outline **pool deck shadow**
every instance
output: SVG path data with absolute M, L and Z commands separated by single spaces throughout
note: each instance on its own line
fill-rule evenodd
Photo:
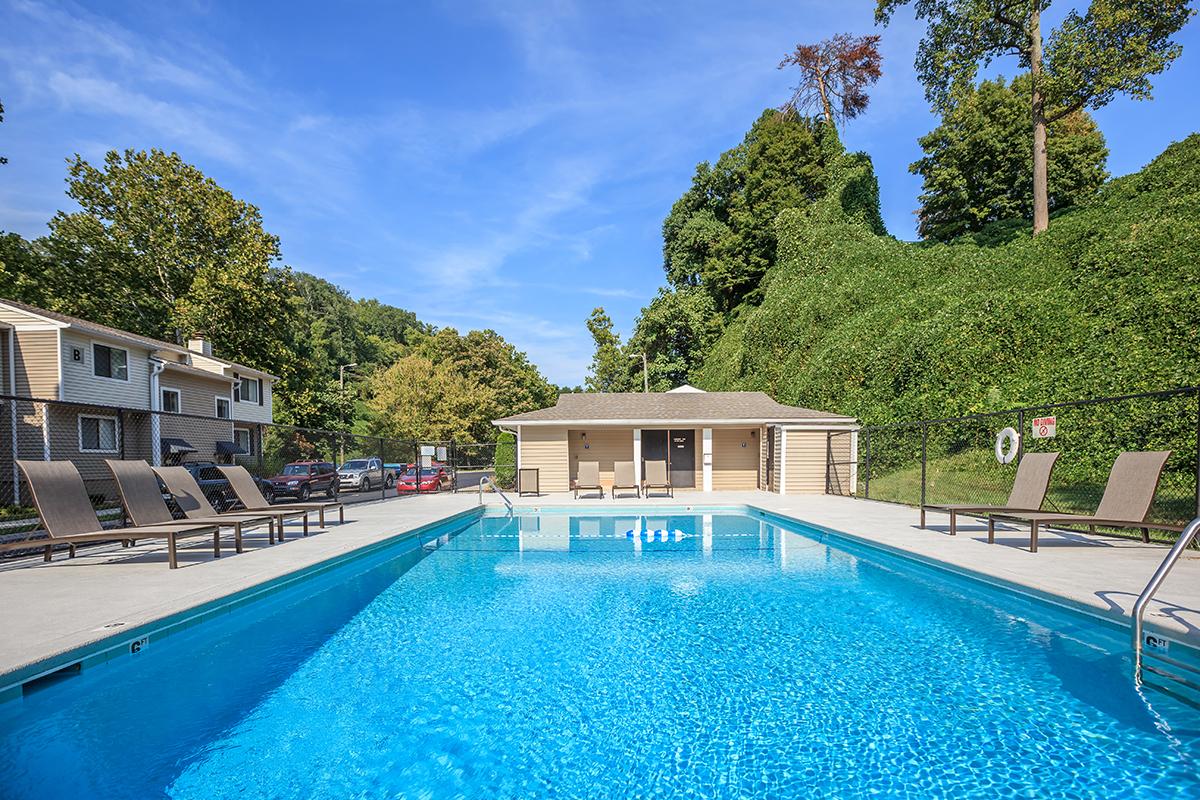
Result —
M 245 532 L 243 554 L 236 554 L 231 534 L 222 538 L 222 558 L 213 560 L 211 537 L 197 537 L 180 544 L 180 569 L 168 570 L 164 542 L 147 541 L 133 549 L 112 545 L 82 549 L 74 560 L 59 552 L 49 564 L 36 557 L 0 560 L 0 607 L 11 611 L 0 615 L 0 689 L 12 683 L 13 673 L 30 674 L 31 669 L 113 636 L 113 630 L 132 631 L 288 575 L 355 552 L 476 507 L 482 499 L 473 492 L 397 499 L 348 506 L 346 524 L 330 523 L 302 537 L 299 525 L 288 525 L 286 542 L 268 545 L 265 529 Z M 1028 553 L 1028 529 L 1016 526 L 997 528 L 997 544 L 987 544 L 985 527 L 969 517 L 962 520 L 958 536 L 951 537 L 939 516 L 931 513 L 928 530 L 916 528 L 917 510 L 889 503 L 823 495 L 781 496 L 763 492 L 680 492 L 673 498 L 573 499 L 569 493 L 512 498 L 519 512 L 553 508 L 579 511 L 663 508 L 752 507 L 826 527 L 851 540 L 1101 616 L 1125 625 L 1134 600 L 1168 551 L 1166 545 L 1052 530 L 1041 533 L 1039 553 Z M 1180 562 L 1146 615 L 1147 627 L 1200 648 L 1200 553 L 1188 552 Z M 500 498 L 490 495 L 481 498 L 489 505 L 500 505 Z

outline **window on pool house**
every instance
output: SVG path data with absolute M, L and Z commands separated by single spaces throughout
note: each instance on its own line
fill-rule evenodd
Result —
M 96 376 L 128 381 L 128 351 L 99 344 L 93 344 L 93 371 Z

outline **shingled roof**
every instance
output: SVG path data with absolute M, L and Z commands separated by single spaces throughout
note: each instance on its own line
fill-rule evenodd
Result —
M 578 423 L 690 422 L 796 422 L 823 420 L 838 422 L 855 422 L 853 418 L 826 412 L 780 404 L 762 392 L 698 392 L 633 393 L 576 393 L 559 395 L 556 406 L 514 415 L 493 422 L 498 425 Z

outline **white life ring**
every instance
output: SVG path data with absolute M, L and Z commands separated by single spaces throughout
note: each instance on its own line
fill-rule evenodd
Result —
M 995 457 L 1000 464 L 1005 465 L 1016 459 L 1019 450 L 1020 440 L 1020 435 L 1013 427 L 1007 427 L 998 432 L 995 443 Z

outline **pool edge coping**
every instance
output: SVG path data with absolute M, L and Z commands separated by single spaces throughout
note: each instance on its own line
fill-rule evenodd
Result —
M 0 705 L 21 699 L 27 684 L 73 669 L 85 669 L 140 650 L 143 642 L 160 640 L 221 615 L 241 606 L 278 592 L 308 578 L 363 558 L 434 529 L 474 517 L 483 517 L 487 507 L 480 504 L 398 532 L 347 551 L 220 596 L 136 625 L 99 636 L 88 642 L 72 646 L 0 674 Z

